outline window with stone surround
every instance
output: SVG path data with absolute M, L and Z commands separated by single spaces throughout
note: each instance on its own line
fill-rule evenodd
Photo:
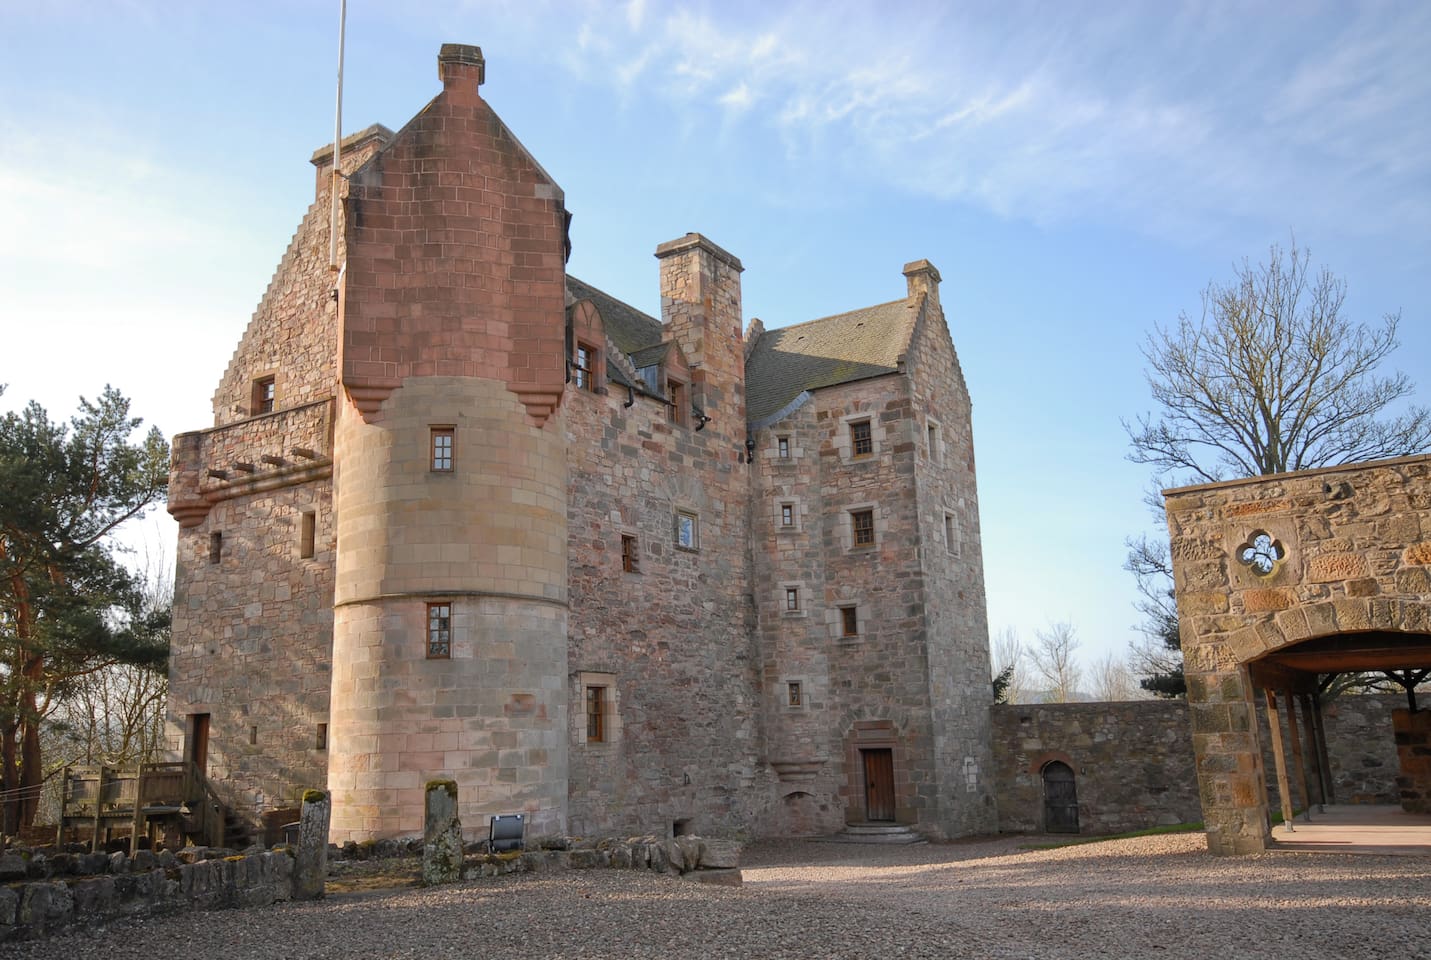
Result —
M 316 533 L 316 513 L 311 510 L 305 510 L 300 513 L 300 535 L 299 552 L 300 558 L 308 559 L 314 557 Z
M 276 403 L 276 378 L 273 374 L 254 379 L 252 388 L 251 409 L 251 415 L 267 414 L 274 411 Z
M 573 695 L 576 699 L 570 712 L 572 743 L 588 745 L 593 750 L 613 749 L 621 738 L 621 724 L 619 710 L 619 694 L 615 674 L 603 672 L 581 671 L 576 674 Z
M 634 573 L 639 572 L 639 553 L 637 536 L 624 534 L 621 537 L 621 560 L 623 572 Z
M 789 459 L 791 455 L 790 437 L 786 436 L 779 436 L 777 439 L 777 456 L 781 459 Z
M 576 386 L 580 389 L 591 391 L 597 390 L 596 374 L 598 369 L 598 363 L 599 355 L 596 349 L 587 344 L 578 342 L 576 349 L 576 355 L 573 370 L 573 380 Z
M 217 531 L 210 533 L 208 558 L 210 564 L 216 564 L 220 563 L 222 556 L 223 537 L 222 532 Z
M 784 589 L 785 599 L 785 608 L 786 612 L 798 612 L 800 609 L 799 588 L 795 587 L 788 587 Z
M 942 450 L 941 429 L 939 424 L 931 418 L 927 425 L 927 453 L 930 460 L 935 463 L 939 463 L 943 461 Z
M 841 637 L 858 637 L 858 608 L 854 605 L 839 607 L 840 613 Z
M 326 750 L 328 746 L 328 723 L 318 723 L 316 730 L 316 738 L 315 749 L 320 750 Z
M 686 511 L 677 511 L 675 519 L 675 543 L 678 548 L 694 551 L 699 549 L 699 519 L 697 513 Z
M 945 513 L 943 517 L 943 522 L 944 536 L 947 553 L 954 554 L 958 552 L 957 518 L 951 513 Z
M 796 508 L 794 503 L 780 503 L 780 522 L 782 527 L 787 528 L 792 528 L 795 526 Z
M 452 610 L 450 603 L 436 602 L 426 604 L 427 622 L 427 640 L 426 655 L 428 659 L 447 659 L 451 657 L 451 632 Z
M 799 707 L 803 705 L 803 695 L 801 682 L 796 681 L 787 682 L 787 705 L 791 707 Z
M 850 422 L 851 453 L 853 457 L 867 457 L 873 453 L 873 438 L 871 421 L 867 419 Z
M 587 742 L 604 742 L 606 738 L 605 722 L 606 714 L 606 687 L 593 685 L 585 687 L 585 702 L 586 738 Z
M 450 426 L 435 426 L 430 428 L 430 471 L 435 472 L 450 472 L 454 471 L 455 441 L 455 428 Z
M 875 526 L 873 509 L 860 509 L 850 511 L 852 539 L 852 545 L 857 548 L 875 545 Z

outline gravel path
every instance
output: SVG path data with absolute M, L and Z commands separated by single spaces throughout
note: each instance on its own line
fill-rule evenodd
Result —
M 1274 958 L 1278 960 L 1431 958 L 1431 858 L 1294 854 L 1219 859 L 1208 856 L 1200 833 L 1105 842 L 1046 851 L 1020 851 L 1016 840 L 907 847 L 883 847 L 804 842 L 760 844 L 745 851 L 743 889 L 714 887 L 646 873 L 600 870 L 502 878 L 441 888 L 338 895 L 316 904 L 293 904 L 116 923 L 108 929 L 102 949 L 90 933 L 69 934 L 41 943 L 0 945 L 0 957 L 119 960 L 179 956 L 253 960 L 272 958 L 663 958 L 984 958 Z

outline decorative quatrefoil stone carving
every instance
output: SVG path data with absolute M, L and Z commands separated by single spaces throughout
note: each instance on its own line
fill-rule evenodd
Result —
M 1249 535 L 1248 539 L 1237 548 L 1236 555 L 1239 562 L 1250 567 L 1260 576 L 1268 576 L 1276 569 L 1278 564 L 1285 558 L 1286 552 L 1281 542 L 1264 531 L 1258 530 Z

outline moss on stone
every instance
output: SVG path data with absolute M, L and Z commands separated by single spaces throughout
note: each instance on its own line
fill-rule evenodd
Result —
M 319 803 L 326 799 L 327 795 L 324 791 L 315 789 L 309 789 L 304 791 L 302 798 L 302 803 Z
M 455 801 L 458 797 L 458 790 L 456 782 L 451 779 L 435 779 L 427 782 L 424 789 L 429 792 L 438 789 L 442 789 Z

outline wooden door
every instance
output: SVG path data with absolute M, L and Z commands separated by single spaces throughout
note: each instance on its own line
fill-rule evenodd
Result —
M 186 759 L 194 763 L 200 773 L 206 776 L 207 753 L 210 729 L 210 714 L 206 713 L 190 715 L 190 733 L 188 747 L 186 751 Z
M 871 821 L 893 821 L 895 817 L 895 799 L 893 777 L 892 749 L 862 749 L 865 784 L 866 820 Z
M 1043 768 L 1043 776 L 1045 803 L 1045 831 L 1052 833 L 1079 833 L 1078 806 L 1074 773 L 1070 767 L 1060 761 L 1052 761 Z

